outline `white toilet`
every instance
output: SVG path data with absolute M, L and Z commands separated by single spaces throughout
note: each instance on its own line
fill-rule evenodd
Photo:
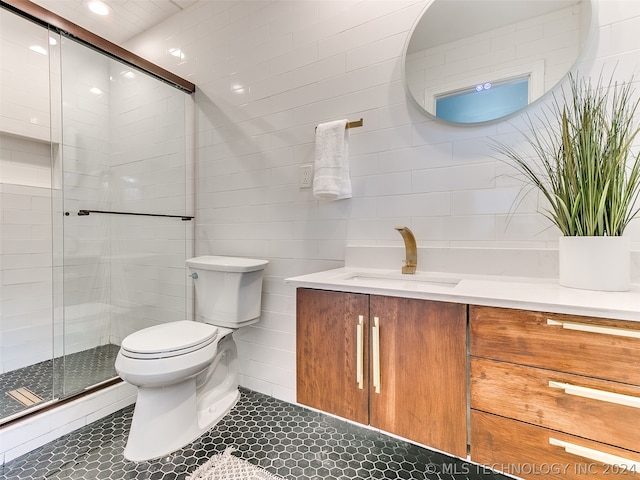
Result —
M 194 279 L 196 294 L 196 321 L 187 320 L 162 324 L 140 330 L 126 337 L 123 341 L 115 363 L 116 370 L 123 380 L 139 388 L 131 427 L 124 455 L 127 460 L 142 461 L 158 458 L 173 452 L 194 440 L 215 425 L 236 403 L 239 397 L 237 374 L 237 353 L 232 334 L 237 328 L 255 323 L 260 319 L 263 270 L 269 261 L 219 256 L 200 256 L 186 261 Z

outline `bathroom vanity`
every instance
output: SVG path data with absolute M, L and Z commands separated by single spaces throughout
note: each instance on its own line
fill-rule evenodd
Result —
M 301 288 L 297 293 L 297 398 L 300 403 L 425 444 L 458 456 L 466 455 L 466 306 L 461 304 L 377 295 L 359 294 Z
M 640 289 L 635 284 L 630 292 L 604 293 L 562 288 L 553 280 L 464 275 L 456 279 L 441 277 L 449 283 L 403 280 L 394 271 L 345 268 L 287 279 L 287 283 L 297 286 L 297 394 L 299 403 L 343 417 L 518 477 L 575 479 L 593 476 L 640 479 Z

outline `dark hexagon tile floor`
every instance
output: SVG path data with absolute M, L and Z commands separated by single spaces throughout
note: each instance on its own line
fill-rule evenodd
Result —
M 288 480 L 355 479 L 487 480 L 508 478 L 466 462 L 395 439 L 383 434 L 249 390 L 241 389 L 241 398 L 236 407 L 211 430 L 189 445 L 168 457 L 155 461 L 136 463 L 126 461 L 122 455 L 134 407 L 126 408 L 5 464 L 0 471 L 1 479 L 42 480 L 95 479 L 182 480 L 214 454 L 223 452 L 228 446 L 238 450 L 233 454 Z
M 5 373 L 0 374 L 0 418 L 4 418 L 29 408 L 8 395 L 7 392 L 24 387 L 40 397 L 45 401 L 50 400 L 55 397 L 65 396 L 82 391 L 84 388 L 118 376 L 114 366 L 120 346 L 108 344 L 53 359 L 41 362 Z M 57 390 L 54 393 L 54 385 Z

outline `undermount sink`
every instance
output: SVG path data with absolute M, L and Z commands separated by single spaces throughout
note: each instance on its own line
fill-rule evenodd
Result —
M 438 286 L 454 288 L 462 279 L 419 272 L 415 274 L 385 273 L 359 272 L 354 272 L 343 276 L 341 280 L 356 284 L 356 283 L 365 286 L 399 288 L 412 289 L 422 285 L 427 286 Z

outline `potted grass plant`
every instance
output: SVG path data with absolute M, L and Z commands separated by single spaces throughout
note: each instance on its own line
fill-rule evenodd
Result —
M 616 83 L 612 80 L 603 83 L 601 76 L 594 85 L 590 79 L 579 79 L 572 74 L 569 79 L 570 88 L 562 91 L 540 115 L 528 119 L 529 132 L 520 131 L 531 148 L 531 155 L 524 155 L 503 143 L 496 143 L 495 148 L 507 162 L 516 168 L 524 178 L 525 182 L 542 193 L 548 204 L 543 214 L 563 233 L 559 243 L 559 264 L 560 284 L 569 287 L 613 291 L 621 291 L 630 289 L 630 239 L 622 235 L 629 222 L 637 216 L 640 209 L 636 206 L 640 187 L 640 157 L 632 148 L 640 129 L 635 125 L 640 100 L 634 94 L 631 82 Z

